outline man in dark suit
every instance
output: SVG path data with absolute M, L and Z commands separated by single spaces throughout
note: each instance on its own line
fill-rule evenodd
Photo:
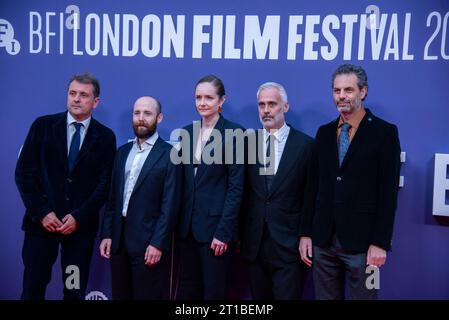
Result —
M 244 223 L 241 242 L 241 253 L 249 262 L 250 285 L 253 298 L 259 300 L 271 299 L 284 300 L 301 298 L 306 269 L 299 259 L 298 247 L 299 241 L 299 223 L 303 208 L 308 166 L 313 139 L 285 123 L 285 114 L 289 109 L 286 91 L 280 84 L 269 82 L 260 86 L 257 94 L 259 115 L 264 130 L 258 130 L 255 137 L 249 136 L 249 147 L 248 162 L 260 148 L 264 156 L 261 161 L 248 165 L 243 209 Z M 252 138 L 257 138 L 257 143 L 251 142 Z
M 377 288 L 372 286 L 369 278 L 375 269 L 385 263 L 386 253 L 391 247 L 394 217 L 396 208 L 400 166 L 400 146 L 397 127 L 373 115 L 370 110 L 362 106 L 362 102 L 367 96 L 368 85 L 366 72 L 360 67 L 352 65 L 341 65 L 332 76 L 333 100 L 340 114 L 337 119 L 319 128 L 312 157 L 311 178 L 312 183 L 307 196 L 307 209 L 301 223 L 300 253 L 303 261 L 308 265 L 312 266 L 312 243 L 313 245 L 313 270 L 316 299 L 345 299 L 345 277 L 347 272 L 351 291 L 349 296 L 353 299 L 377 299 Z
M 178 211 L 180 201 L 182 172 L 179 166 L 175 166 L 170 159 L 171 145 L 160 138 L 156 130 L 158 125 L 163 119 L 160 102 L 150 96 L 137 99 L 133 109 L 133 127 L 136 138 L 118 149 L 113 171 L 110 196 L 104 219 L 102 233 L 102 241 L 100 245 L 100 252 L 103 257 L 111 259 L 112 293 L 113 299 L 163 299 L 165 280 L 168 273 L 170 258 L 169 253 L 171 237 Z
M 33 123 L 25 141 L 18 160 L 15 173 L 16 183 L 26 208 L 22 228 L 25 232 L 22 254 L 24 268 L 22 299 L 44 299 L 47 285 L 51 278 L 52 267 L 58 256 L 59 247 L 61 247 L 61 263 L 64 287 L 64 299 L 84 299 L 95 237 L 98 228 L 99 210 L 107 199 L 111 171 L 116 145 L 114 132 L 92 118 L 92 111 L 98 106 L 100 89 L 97 79 L 89 74 L 75 75 L 69 82 L 67 100 L 67 112 L 40 117 Z

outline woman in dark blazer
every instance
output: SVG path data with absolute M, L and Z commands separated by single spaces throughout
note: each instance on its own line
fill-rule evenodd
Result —
M 222 81 L 213 75 L 208 75 L 198 81 L 195 90 L 195 107 L 202 119 L 185 127 L 189 138 L 181 143 L 181 153 L 183 158 L 184 186 L 182 210 L 178 227 L 179 248 L 181 265 L 179 288 L 177 294 L 177 299 L 226 299 L 227 281 L 232 253 L 237 239 L 238 217 L 243 190 L 244 176 L 244 163 L 236 163 L 236 152 L 234 139 L 225 139 L 225 130 L 244 130 L 241 126 L 226 119 L 221 115 L 222 107 L 225 100 L 225 90 Z M 233 151 L 233 162 L 225 161 L 226 152 L 229 157 L 230 147 Z

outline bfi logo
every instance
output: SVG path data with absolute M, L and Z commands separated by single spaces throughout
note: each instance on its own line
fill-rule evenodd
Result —
M 19 53 L 20 51 L 20 43 L 15 39 L 14 38 L 14 29 L 10 22 L 4 19 L 0 19 L 0 48 L 4 47 L 5 48 L 6 48 L 7 53 L 11 55 L 15 55 Z

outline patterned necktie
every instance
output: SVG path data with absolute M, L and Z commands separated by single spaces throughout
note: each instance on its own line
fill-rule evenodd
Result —
M 71 172 L 75 163 L 76 158 L 79 152 L 80 146 L 80 130 L 83 125 L 84 124 L 80 123 L 75 122 L 73 123 L 76 129 L 75 133 L 73 134 L 69 152 L 68 159 L 68 164 L 69 172 Z
M 343 123 L 341 126 L 341 130 L 338 141 L 339 162 L 340 167 L 342 163 L 350 144 L 349 137 L 349 130 L 352 126 L 348 123 Z

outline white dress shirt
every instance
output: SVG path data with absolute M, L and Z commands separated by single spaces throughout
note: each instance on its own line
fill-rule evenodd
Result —
M 278 169 L 279 165 L 285 146 L 290 130 L 290 126 L 289 128 L 284 121 L 284 125 L 278 130 L 273 133 L 271 133 L 274 137 L 274 158 L 275 162 L 274 170 L 274 174 L 276 174 Z M 264 135 L 264 140 L 265 142 L 263 146 L 263 154 L 266 155 L 266 151 L 268 143 L 268 138 L 270 134 L 265 128 L 263 131 Z M 264 165 L 266 160 L 264 155 Z
M 218 122 L 219 118 L 217 118 L 214 123 L 212 123 L 210 128 L 204 128 L 200 127 L 200 130 L 199 135 L 195 149 L 195 153 L 194 156 L 197 163 L 198 165 L 201 161 L 202 156 L 202 152 L 210 137 L 212 133 L 212 132 L 215 128 L 217 122 Z M 194 175 L 196 176 L 197 171 L 199 166 L 195 166 L 194 169 Z
M 67 112 L 67 156 L 69 153 L 70 149 L 71 141 L 76 130 L 74 123 L 77 122 L 70 113 L 71 112 Z M 91 117 L 90 117 L 80 122 L 78 122 L 83 124 L 84 125 L 80 127 L 80 149 L 81 149 L 85 136 L 86 136 L 89 125 L 90 125 Z
M 123 201 L 122 216 L 126 217 L 130 198 L 142 168 L 151 150 L 155 143 L 158 138 L 158 134 L 156 131 L 151 137 L 146 140 L 143 144 L 139 145 L 137 142 L 137 138 L 134 139 L 132 147 L 126 161 L 125 170 L 125 183 L 123 197 Z

